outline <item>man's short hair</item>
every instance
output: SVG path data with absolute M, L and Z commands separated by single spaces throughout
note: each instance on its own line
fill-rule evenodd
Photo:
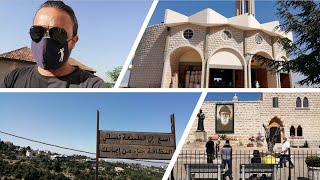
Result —
M 219 110 L 219 114 L 221 115 L 221 112 L 227 112 L 229 115 L 231 113 L 230 109 L 225 105 Z
M 64 11 L 70 16 L 72 21 L 73 21 L 73 36 L 77 35 L 78 29 L 78 22 L 74 12 L 72 8 L 64 3 L 63 1 L 59 0 L 49 0 L 47 1 L 41 5 L 38 11 L 43 8 L 47 7 L 51 7 Z
M 228 138 L 226 141 L 226 144 L 230 144 L 230 140 Z

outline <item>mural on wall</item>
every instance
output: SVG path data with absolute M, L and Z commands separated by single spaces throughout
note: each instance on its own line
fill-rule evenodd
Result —
M 216 133 L 220 134 L 223 133 L 234 133 L 234 104 L 226 103 L 222 104 L 216 104 L 216 108 L 215 123 L 215 127 Z

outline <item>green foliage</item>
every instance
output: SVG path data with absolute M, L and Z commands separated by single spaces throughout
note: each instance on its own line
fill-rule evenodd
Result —
M 69 156 L 62 162 L 48 160 L 45 153 L 39 154 L 36 159 L 32 159 L 20 156 L 14 157 L 18 154 L 26 155 L 21 153 L 30 148 L 23 148 L 19 151 L 16 146 L 12 144 L 0 142 L 0 150 L 1 154 L 0 159 L 0 179 L 23 179 L 27 180 L 32 179 L 38 179 L 67 180 L 69 176 L 76 180 L 91 179 L 95 179 L 95 171 L 93 168 L 93 163 L 84 161 L 89 157 L 77 155 Z M 118 163 L 120 162 L 112 163 L 103 161 L 99 163 L 100 170 L 99 168 L 99 179 L 131 180 L 136 179 L 144 180 L 155 179 L 161 179 L 164 173 L 164 169 L 153 167 L 147 167 L 137 164 Z M 123 168 L 123 171 L 116 172 L 114 167 L 119 167 Z M 13 162 L 11 158 L 17 159 Z M 12 153 L 13 150 L 16 153 Z
M 107 73 L 106 73 L 109 78 L 114 82 L 116 82 L 119 76 L 122 69 L 122 66 L 117 66 L 119 67 L 116 67 L 112 70 L 111 71 L 107 71 Z
M 227 139 L 227 135 L 226 134 L 222 134 L 221 136 L 220 134 L 220 138 L 223 140 L 226 140 Z
M 54 162 L 53 169 L 54 171 L 58 173 L 62 171 L 61 164 L 58 162 Z
M 319 29 L 320 25 L 320 3 L 315 1 L 301 1 L 284 0 L 280 1 L 277 1 L 277 15 L 285 22 L 278 27 L 286 32 L 292 32 L 294 37 L 294 42 L 286 38 L 278 39 L 277 41 L 284 51 L 285 50 L 291 59 L 290 61 L 281 61 L 278 59 L 269 59 L 260 55 L 248 54 L 246 55 L 252 56 L 256 59 L 261 62 L 261 65 L 267 65 L 271 70 L 279 72 L 281 71 L 288 72 L 290 71 L 304 75 L 306 78 L 298 82 L 301 85 L 309 85 L 320 84 L 320 33 Z
M 316 156 L 308 156 L 305 161 L 308 167 L 320 167 L 320 157 Z
M 105 83 L 107 88 L 113 88 L 114 87 L 114 83 L 106 82 Z

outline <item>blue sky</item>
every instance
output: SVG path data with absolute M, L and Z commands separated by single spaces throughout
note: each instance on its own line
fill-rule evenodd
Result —
M 113 69 L 114 67 L 123 65 L 146 16 L 152 3 L 152 0 L 139 0 L 103 1 L 65 0 L 65 3 L 71 6 L 74 10 L 78 19 L 79 27 L 79 40 L 71 55 L 75 59 L 96 70 L 96 74 L 105 80 L 107 80 L 106 72 Z M 0 44 L 0 54 L 26 46 L 31 47 L 31 40 L 28 33 L 34 16 L 37 10 L 44 0 L 38 1 L 32 0 L 0 0 L 0 19 L 1 23 Z
M 194 1 L 191 0 L 187 1 L 160 1 L 157 6 L 153 15 L 148 25 L 159 24 L 164 21 L 164 13 L 165 9 L 170 9 L 185 15 L 189 16 L 207 8 L 210 8 L 224 16 L 228 18 L 235 16 L 235 1 L 231 0 L 224 1 L 220 0 L 212 1 Z M 256 10 L 256 16 L 257 20 L 261 23 L 277 20 L 279 19 L 274 15 L 277 11 L 275 7 L 274 8 L 275 1 L 268 1 L 256 0 L 255 6 Z
M 99 109 L 100 113 L 100 130 L 126 131 L 155 132 L 171 132 L 170 119 L 170 114 L 175 113 L 176 129 L 176 134 L 177 140 L 179 140 L 191 116 L 200 96 L 200 93 L 0 93 L 0 112 L 1 116 L 0 121 L 0 130 L 9 133 L 40 141 L 67 147 L 91 152 L 95 152 L 96 124 L 96 110 Z M 17 145 L 24 146 L 30 146 L 34 149 L 50 150 L 54 152 L 69 154 L 82 154 L 76 152 L 54 148 L 23 140 L 0 133 L 1 140 L 6 141 L 10 141 Z
M 237 96 L 239 101 L 258 101 L 261 93 L 257 93 L 241 92 L 237 92 L 223 93 L 218 92 L 216 93 L 208 93 L 205 99 L 205 101 L 232 101 L 236 93 Z

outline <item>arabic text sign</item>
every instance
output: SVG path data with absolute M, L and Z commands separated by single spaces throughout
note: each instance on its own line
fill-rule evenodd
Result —
M 125 145 L 132 145 L 153 146 L 157 146 L 166 147 L 170 146 L 174 147 L 175 146 L 174 141 L 174 135 L 170 133 L 157 133 L 135 132 L 115 131 L 100 131 L 100 144 L 115 144 L 120 145 L 118 144 Z
M 170 160 L 176 148 L 172 147 L 152 146 L 129 145 L 111 144 L 100 144 L 99 147 L 100 153 L 100 157 L 107 158 L 113 158 L 134 159 L 151 159 L 166 160 Z

